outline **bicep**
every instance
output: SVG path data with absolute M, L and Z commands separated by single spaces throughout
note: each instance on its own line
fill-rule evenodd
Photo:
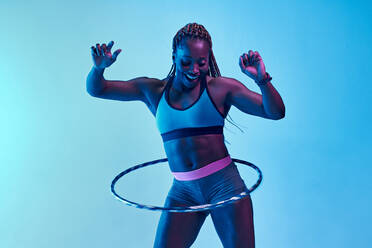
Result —
M 146 103 L 147 101 L 145 94 L 146 87 L 147 87 L 151 80 L 150 78 L 146 77 L 138 77 L 127 81 L 109 80 L 104 80 L 104 87 L 100 94 L 96 97 L 107 99 L 122 101 L 133 101 L 137 100 L 142 101 Z
M 270 119 L 266 113 L 263 106 L 262 95 L 250 90 L 243 84 L 239 81 L 232 78 L 228 78 L 229 82 L 228 103 L 233 106 L 234 106 L 243 112 L 249 114 L 261 117 Z

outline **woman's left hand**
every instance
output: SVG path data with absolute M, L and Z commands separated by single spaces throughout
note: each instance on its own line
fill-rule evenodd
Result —
M 253 52 L 252 50 L 249 50 L 248 54 L 244 53 L 239 59 L 239 64 L 241 69 L 243 73 L 247 75 L 251 78 L 256 81 L 260 81 L 264 78 L 266 73 L 265 66 L 261 57 L 257 51 Z

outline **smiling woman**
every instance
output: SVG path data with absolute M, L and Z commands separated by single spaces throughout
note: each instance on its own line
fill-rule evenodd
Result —
M 228 84 L 221 78 L 219 70 L 213 54 L 211 38 L 204 26 L 192 23 L 182 28 L 175 36 L 173 40 L 173 51 L 172 55 L 173 63 L 164 92 L 157 105 L 156 119 L 159 130 L 162 136 L 170 167 L 174 177 L 173 184 L 169 192 L 164 207 L 199 205 L 218 202 L 246 190 L 246 186 L 240 175 L 225 146 L 223 133 L 224 121 L 229 108 L 226 103 L 228 92 Z M 206 217 L 211 214 L 216 230 L 222 242 L 225 247 L 254 247 L 254 234 L 252 202 L 250 197 L 230 206 L 205 212 L 185 213 L 179 213 L 163 212 L 160 218 L 156 234 L 154 247 L 189 247 L 193 244 Z M 201 170 L 211 165 L 221 168 L 214 172 L 202 175 Z
M 263 92 L 263 96 L 246 88 L 243 84 L 234 79 L 221 76 L 213 54 L 211 37 L 202 24 L 189 23 L 178 31 L 173 39 L 172 66 L 168 76 L 164 79 L 140 77 L 127 81 L 111 81 L 103 78 L 103 70 L 114 62 L 121 50 L 117 50 L 111 55 L 112 42 L 107 45 L 92 47 L 94 66 L 87 79 L 87 90 L 92 96 L 125 101 L 136 100 L 145 102 L 156 119 L 157 126 L 162 138 L 170 169 L 174 177 L 172 186 L 168 193 L 164 207 L 178 207 L 211 204 L 225 200 L 248 190 L 226 148 L 223 131 L 225 120 L 232 105 L 245 113 L 272 119 L 284 118 L 284 105 L 279 94 L 270 83 L 271 78 L 266 71 L 259 53 L 251 51 L 240 58 L 240 65 L 243 72 L 255 80 Z M 206 211 L 182 213 L 162 212 L 157 228 L 154 247 L 189 247 L 193 244 L 206 218 L 210 213 L 219 238 L 225 247 L 246 247 L 253 248 L 255 245 L 252 200 L 249 194 L 245 199 L 227 206 Z
M 178 91 L 178 93 L 183 92 L 188 92 L 194 88 L 200 80 L 200 78 L 208 76 L 215 78 L 221 77 L 219 69 L 213 53 L 211 36 L 202 24 L 191 23 L 178 31 L 173 39 L 173 43 L 172 46 L 173 50 L 172 54 L 173 64 L 167 78 L 175 77 L 174 90 Z M 245 132 L 236 125 L 229 114 L 227 114 L 226 120 L 236 126 L 240 131 Z M 180 66 L 176 68 L 176 65 L 182 65 Z M 181 75 L 181 79 L 179 76 L 176 75 Z M 225 140 L 228 144 L 230 143 Z

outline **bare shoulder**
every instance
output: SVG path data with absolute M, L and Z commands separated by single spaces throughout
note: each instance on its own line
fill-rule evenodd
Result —
M 143 91 L 147 97 L 155 97 L 160 93 L 162 92 L 167 82 L 168 78 L 161 79 L 155 78 L 148 78 L 144 84 L 143 85 Z
M 149 109 L 155 117 L 157 106 L 157 105 L 161 97 L 163 91 L 165 87 L 168 80 L 168 78 L 161 79 L 155 78 L 148 78 L 144 84 L 142 90 L 145 96 L 146 100 L 146 104 Z
M 227 98 L 229 94 L 235 90 L 239 89 L 239 88 L 243 87 L 247 88 L 241 82 L 231 77 L 220 76 L 218 77 L 207 77 L 208 87 L 213 90 L 214 88 L 214 91 L 218 91 L 224 94 Z
M 164 84 L 164 79 L 160 79 L 151 77 L 145 77 L 145 80 L 142 81 L 142 88 L 145 93 L 150 94 L 154 94 L 158 88 L 161 88 Z
M 228 89 L 232 87 L 236 87 L 240 85 L 242 85 L 242 83 L 238 80 L 234 78 L 223 76 L 218 76 L 220 77 L 212 78 L 211 76 L 211 85 L 220 85 L 220 86 L 225 88 Z
M 238 108 L 242 110 L 243 109 L 242 105 L 247 106 L 252 102 L 256 105 L 261 105 L 261 95 L 247 88 L 243 83 L 236 79 L 231 77 L 219 76 L 221 77 L 213 78 L 208 84 L 212 91 L 216 92 L 214 94 L 219 96 L 224 103 L 227 109 L 229 109 L 233 105 Z M 249 112 L 245 108 L 243 112 Z

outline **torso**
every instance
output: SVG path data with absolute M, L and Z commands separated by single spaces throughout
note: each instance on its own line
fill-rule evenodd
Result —
M 228 156 L 228 152 L 224 142 L 224 138 L 222 134 L 209 134 L 205 135 L 193 136 L 171 140 L 164 143 L 164 147 L 168 160 L 169 165 L 172 172 L 181 172 L 193 170 L 200 168 L 210 163 Z M 221 78 L 215 78 L 207 76 L 206 80 L 208 89 L 217 108 L 220 113 L 226 116 L 231 106 L 227 105 L 226 96 L 227 98 L 227 88 L 226 84 L 223 84 Z M 186 95 L 176 95 L 172 89 L 169 93 L 169 103 L 173 108 L 180 109 L 185 109 L 196 101 L 199 98 L 200 84 Z M 168 80 L 167 78 L 162 80 L 157 80 L 152 87 L 148 89 L 147 96 L 148 103 L 146 103 L 153 116 L 156 116 L 157 105 L 161 97 Z

